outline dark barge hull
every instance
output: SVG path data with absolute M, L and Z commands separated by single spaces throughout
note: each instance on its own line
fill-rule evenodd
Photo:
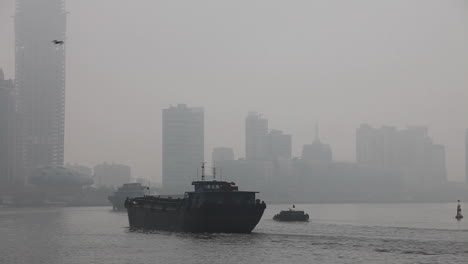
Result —
M 200 208 L 188 208 L 184 207 L 166 208 L 156 208 L 145 205 L 132 205 L 127 207 L 129 223 L 131 229 L 151 229 L 172 231 L 191 232 L 229 233 L 249 233 L 253 230 L 260 220 L 266 207 L 258 205 L 248 207 L 232 206 L 208 206 Z

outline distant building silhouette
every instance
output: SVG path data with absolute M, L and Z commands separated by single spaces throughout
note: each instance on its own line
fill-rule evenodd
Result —
M 381 168 L 389 171 L 397 169 L 402 173 L 408 185 L 417 187 L 432 186 L 447 182 L 446 181 L 445 149 L 443 145 L 439 145 L 433 144 L 432 140 L 428 135 L 426 127 L 410 127 L 404 130 L 399 130 L 394 127 L 385 126 L 379 129 L 375 129 L 365 124 L 357 129 L 356 140 L 356 152 L 357 162 L 362 165 Z
M 170 193 L 179 193 L 191 189 L 190 181 L 196 178 L 197 170 L 204 159 L 204 113 L 203 108 L 196 107 L 191 109 L 184 104 L 180 104 L 163 110 L 163 120 L 162 126 L 163 130 L 162 137 L 163 144 L 162 153 L 162 177 L 163 191 Z
M 270 159 L 277 159 L 279 158 L 290 159 L 292 155 L 292 136 L 283 133 L 282 131 L 273 129 L 268 133 L 267 150 L 267 154 Z
M 224 147 L 217 147 L 213 149 L 212 156 L 212 160 L 215 165 L 218 162 L 230 160 L 234 160 L 234 152 L 232 148 Z
M 246 160 L 256 160 L 260 161 L 265 160 L 274 160 L 280 158 L 290 159 L 292 154 L 292 135 L 284 134 L 282 131 L 273 129 L 269 132 L 268 124 L 268 120 L 261 115 L 255 112 L 249 112 L 245 122 L 245 142 Z
M 246 159 L 230 160 L 226 159 L 216 161 L 216 167 L 222 170 L 222 178 L 226 180 L 233 181 L 237 183 L 245 188 L 259 191 L 269 199 L 289 191 L 290 184 L 294 182 L 290 178 L 292 170 L 291 166 L 292 136 L 284 133 L 279 130 L 268 130 L 268 120 L 255 112 L 249 112 L 245 122 L 245 141 Z
M 24 154 L 24 167 L 26 174 L 39 167 L 48 166 L 62 166 L 64 159 L 65 73 L 65 45 L 53 45 L 52 39 L 64 40 L 66 33 L 66 12 L 64 6 L 64 0 L 50 0 L 46 1 L 28 0 L 16 0 L 15 31 L 16 84 L 18 93 L 18 110 L 21 114 L 22 130 L 21 134 Z
M 116 188 L 121 186 L 125 183 L 129 183 L 131 180 L 131 169 L 129 166 L 125 165 L 112 163 L 108 163 L 104 162 L 104 163 L 94 166 L 94 184 L 101 187 L 111 187 Z
M 215 164 L 217 168 L 223 172 L 218 176 L 224 180 L 231 181 L 236 183 L 241 187 L 252 190 L 259 191 L 263 194 L 268 191 L 270 186 L 267 184 L 274 173 L 273 162 L 269 161 L 259 160 L 251 160 L 240 159 L 236 160 L 229 160 L 219 161 Z
M 312 144 L 306 145 L 303 146 L 302 155 L 302 159 L 305 161 L 311 162 L 318 161 L 331 162 L 333 158 L 332 157 L 332 151 L 330 145 L 325 144 L 321 143 L 319 136 L 318 127 L 317 125 L 316 129 L 316 133 L 314 142 Z
M 13 80 L 5 80 L 3 70 L 0 68 L 0 197 L 2 190 L 5 191 L 12 187 L 13 184 L 18 173 L 18 166 L 19 158 L 17 154 L 19 152 L 17 138 L 17 118 Z
M 468 129 L 466 129 L 465 134 L 465 178 L 465 183 L 468 184 Z
M 245 156 L 247 160 L 263 160 L 267 158 L 268 130 L 268 120 L 264 118 L 259 114 L 255 112 L 249 112 L 247 117 L 245 121 L 245 146 L 246 156 Z

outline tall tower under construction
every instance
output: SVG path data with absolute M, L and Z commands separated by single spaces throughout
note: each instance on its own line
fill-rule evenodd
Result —
M 15 27 L 16 84 L 18 100 L 17 109 L 21 117 L 21 138 L 23 157 L 23 168 L 26 175 L 36 168 L 46 166 L 63 166 L 64 154 L 64 125 L 65 91 L 65 50 L 66 42 L 62 42 L 66 35 L 66 14 L 64 0 L 16 0 Z M 52 41 L 58 40 L 59 44 Z

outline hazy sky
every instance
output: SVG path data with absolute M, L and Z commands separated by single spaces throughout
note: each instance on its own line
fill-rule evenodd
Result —
M 258 1 L 246 0 L 227 1 L 213 0 L 182 1 L 172 0 L 68 0 L 66 121 L 66 161 L 92 166 L 103 161 L 121 162 L 133 166 L 133 176 L 150 178 L 159 181 L 161 176 L 161 108 L 179 103 L 205 107 L 206 160 L 211 160 L 211 149 L 216 146 L 234 147 L 237 158 L 244 156 L 244 120 L 248 110 L 256 110 L 269 119 L 271 127 L 293 135 L 293 153 L 299 155 L 303 144 L 312 142 L 315 122 L 319 122 L 322 141 L 331 143 L 336 160 L 354 161 L 355 157 L 355 129 L 363 122 L 377 127 L 386 124 L 401 127 L 408 125 L 427 125 L 434 142 L 446 145 L 449 180 L 462 180 L 464 176 L 464 129 L 468 127 L 468 9 L 464 0 L 305 0 L 301 1 L 267 0 Z M 14 0 L 0 0 L 0 65 L 11 78 L 14 74 L 14 39 L 13 28 Z

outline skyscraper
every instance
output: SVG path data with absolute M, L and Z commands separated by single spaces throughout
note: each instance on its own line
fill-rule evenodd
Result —
M 292 136 L 287 134 L 284 134 L 282 131 L 273 129 L 269 132 L 268 137 L 268 153 L 269 159 L 276 159 L 281 158 L 286 159 L 290 159 L 292 155 Z
M 372 167 L 384 169 L 386 171 L 397 170 L 403 173 L 407 184 L 419 187 L 426 185 L 437 185 L 446 182 L 445 147 L 442 145 L 434 144 L 431 137 L 428 136 L 428 127 L 409 127 L 403 130 L 399 130 L 394 127 L 387 126 L 377 129 L 371 127 L 363 123 L 357 130 L 356 139 L 356 152 L 357 162 L 362 165 Z
M 64 40 L 66 32 L 66 14 L 63 0 L 46 0 L 42 1 L 32 0 L 16 0 L 15 31 L 16 40 L 15 44 L 16 56 L 16 83 L 18 94 L 18 109 L 22 119 L 22 139 L 25 173 L 29 173 L 35 168 L 46 166 L 63 166 L 64 154 L 64 119 L 65 97 L 65 44 L 60 45 L 54 44 L 52 40 Z
M 302 155 L 302 159 L 309 162 L 314 161 L 328 162 L 332 162 L 332 151 L 330 145 L 325 144 L 321 142 L 319 137 L 318 126 L 316 126 L 316 131 L 314 143 L 306 145 L 303 146 Z
M 16 130 L 17 126 L 16 121 L 15 99 L 12 80 L 5 80 L 2 69 L 0 69 L 0 197 L 3 190 L 6 191 L 13 185 L 16 172 L 17 156 L 17 149 Z
M 178 193 L 189 190 L 191 186 L 190 182 L 197 177 L 197 170 L 200 166 L 200 163 L 204 161 L 204 115 L 203 108 L 190 108 L 183 104 L 176 105 L 162 110 L 163 122 L 162 126 L 163 130 L 162 136 L 163 146 L 162 153 L 163 191 L 167 193 Z
M 468 184 L 468 129 L 466 129 L 465 134 L 465 174 L 466 180 L 465 178 L 465 183 Z
M 259 114 L 255 112 L 249 112 L 249 113 L 245 121 L 245 142 L 246 160 L 261 160 L 267 158 L 268 130 L 268 120 L 264 118 Z

